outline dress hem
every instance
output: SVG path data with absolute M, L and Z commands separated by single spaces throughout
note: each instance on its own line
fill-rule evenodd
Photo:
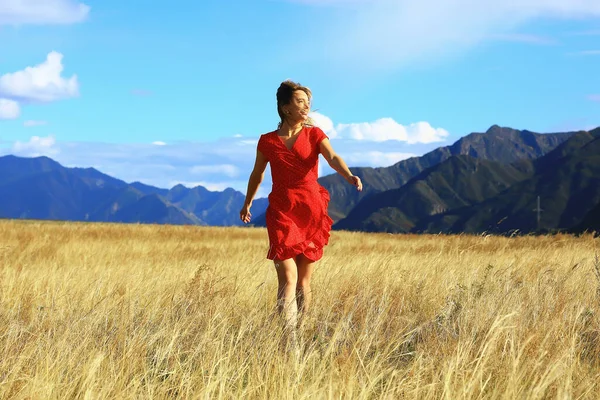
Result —
M 329 242 L 331 226 L 333 225 L 333 220 L 324 212 L 321 230 L 310 238 L 302 242 L 292 246 L 285 246 L 281 245 L 271 246 L 267 255 L 267 259 L 272 260 L 276 259 L 281 260 L 292 258 L 298 255 L 303 254 L 309 259 L 314 262 L 321 260 L 323 249 Z M 314 248 L 309 247 L 310 243 L 314 244 Z M 309 255 L 306 254 L 308 251 Z

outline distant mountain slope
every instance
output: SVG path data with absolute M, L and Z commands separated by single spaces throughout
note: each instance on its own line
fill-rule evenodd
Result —
M 537 230 L 537 197 L 540 197 L 542 210 L 540 228 L 546 230 L 569 229 L 582 223 L 584 219 L 600 201 L 600 128 L 590 132 L 580 132 L 546 156 L 533 162 L 534 170 L 532 177 L 513 185 L 505 191 L 474 206 L 461 208 L 423 220 L 415 227 L 414 231 L 443 232 L 479 232 L 486 231 L 502 233 L 514 231 L 529 232 Z
M 238 215 L 246 196 L 230 188 L 220 192 L 212 192 L 200 186 L 191 189 L 178 185 L 169 190 L 158 188 L 138 182 L 130 184 L 105 174 L 93 168 L 67 168 L 47 157 L 26 158 L 11 156 L 0 157 L 0 218 L 18 218 L 126 222 L 214 225 L 242 225 Z M 264 212 L 267 205 L 267 199 L 256 199 L 254 205 L 259 212 Z
M 208 225 L 193 214 L 187 212 L 169 203 L 157 194 L 150 194 L 144 196 L 134 203 L 126 205 L 115 212 L 112 217 L 112 221 L 127 222 L 154 223 L 160 224 L 195 225 Z
M 0 186 L 0 217 L 7 218 L 52 219 L 67 220 L 81 220 L 84 216 L 84 211 L 82 205 L 89 190 L 88 186 L 76 176 L 63 169 L 54 169 L 30 174 L 18 179 L 12 179 Z
M 410 232 L 418 222 L 425 218 L 458 208 L 471 206 L 499 193 L 516 183 L 529 177 L 533 170 L 530 162 L 522 162 L 518 167 L 464 155 L 452 156 L 439 164 L 424 171 L 400 188 L 386 191 L 371 196 L 360 202 L 348 216 L 334 225 L 334 229 L 380 232 Z
M 59 163 L 45 156 L 33 158 L 24 158 L 11 155 L 0 157 L 0 185 L 2 185 L 12 181 L 16 181 L 24 177 L 35 174 L 59 170 L 63 168 Z
M 228 188 L 221 192 L 216 192 L 209 191 L 205 188 L 198 186 L 191 189 L 181 185 L 177 185 L 169 191 L 165 198 L 178 207 L 190 213 L 194 214 L 212 226 L 221 226 L 242 225 L 239 214 L 245 199 L 245 195 L 231 188 Z M 255 199 L 252 208 L 252 212 L 264 213 L 268 204 L 268 199 Z
M 600 203 L 599 203 L 588 212 L 579 224 L 575 226 L 572 230 L 574 232 L 593 232 L 600 233 Z
M 69 171 L 79 178 L 90 187 L 102 188 L 107 187 L 115 188 L 117 189 L 126 187 L 128 184 L 122 180 L 114 178 L 99 171 L 93 168 L 80 168 L 77 167 L 73 168 L 68 168 Z
M 137 182 L 130 183 L 129 185 L 144 194 L 157 194 L 163 196 L 163 197 L 167 195 L 169 191 L 169 189 L 164 189 L 149 185 L 139 182 L 135 181 Z

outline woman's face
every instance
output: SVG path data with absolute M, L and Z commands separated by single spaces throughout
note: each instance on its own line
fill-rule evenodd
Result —
M 305 122 L 308 118 L 308 114 L 310 110 L 310 101 L 306 93 L 302 90 L 297 90 L 293 92 L 293 96 L 289 104 L 288 104 L 283 107 L 285 115 L 288 120 L 293 123 L 301 122 Z

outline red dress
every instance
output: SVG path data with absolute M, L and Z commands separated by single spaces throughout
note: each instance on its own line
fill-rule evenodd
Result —
M 326 212 L 330 198 L 328 191 L 317 182 L 318 175 L 319 147 L 320 142 L 327 137 L 319 127 L 305 126 L 298 135 L 292 148 L 288 149 L 275 131 L 260 135 L 257 148 L 271 164 L 272 190 L 268 197 L 269 205 L 266 211 L 266 223 L 270 245 L 267 254 L 268 259 L 284 260 L 302 254 L 312 261 L 318 261 L 323 256 L 323 247 L 328 244 L 333 221 Z

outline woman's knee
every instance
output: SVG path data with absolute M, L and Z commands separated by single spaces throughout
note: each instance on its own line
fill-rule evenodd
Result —
M 306 277 L 302 278 L 297 280 L 297 289 L 299 290 L 306 291 L 310 290 L 310 278 Z
M 298 274 L 296 266 L 294 262 L 289 260 L 280 261 L 276 260 L 274 261 L 277 272 L 278 278 L 280 284 L 291 285 L 295 286 L 298 281 Z
M 298 284 L 298 279 L 296 274 L 290 273 L 285 273 L 284 275 L 279 277 L 279 282 L 287 286 L 297 286 Z

